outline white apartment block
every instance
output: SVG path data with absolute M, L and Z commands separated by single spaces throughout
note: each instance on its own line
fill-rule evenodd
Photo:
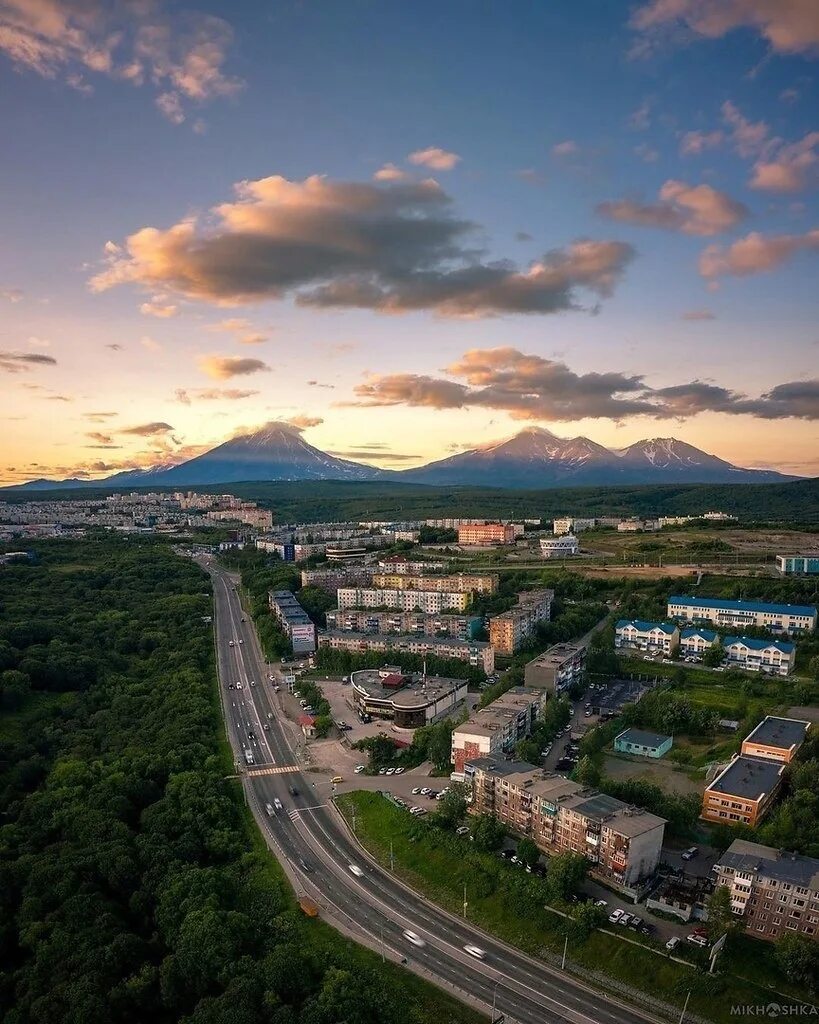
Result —
M 667 612 L 669 618 L 697 623 L 707 623 L 715 626 L 741 630 L 749 626 L 763 628 L 774 632 L 797 633 L 811 633 L 817 626 L 817 611 L 815 607 L 740 600 L 674 595 L 668 598 Z
M 650 653 L 660 653 L 668 657 L 677 647 L 680 640 L 680 631 L 674 623 L 660 622 L 648 622 L 640 620 L 620 620 L 616 623 L 615 634 L 615 649 L 621 649 L 643 651 Z
M 789 642 L 761 640 L 747 637 L 729 636 L 722 641 L 727 665 L 750 671 L 757 671 L 768 675 L 788 676 L 792 670 L 795 658 L 795 645 Z
M 472 640 L 463 640 L 453 637 L 433 637 L 420 635 L 369 634 L 343 630 L 319 633 L 318 647 L 346 651 L 357 654 L 373 651 L 388 653 L 403 652 L 421 656 L 432 655 L 442 658 L 463 661 L 482 670 L 486 675 L 494 672 L 494 650 L 490 643 Z
M 417 590 L 480 593 L 493 593 L 498 589 L 499 579 L 497 574 L 460 573 L 438 576 L 413 575 L 390 571 L 375 573 L 373 577 L 374 586 L 383 588 Z
M 553 532 L 555 536 L 560 536 L 573 533 L 576 534 L 582 531 L 592 529 L 596 526 L 596 520 L 593 518 L 584 518 L 565 517 L 561 518 L 556 518 L 553 522 Z
M 388 589 L 347 587 L 338 589 L 337 596 L 339 611 L 351 608 L 396 608 L 408 611 L 419 611 L 429 614 L 437 614 L 443 611 L 463 612 L 469 606 L 472 594 L 468 592 L 456 592 L 396 589 Z
M 542 557 L 546 559 L 557 559 L 577 555 L 579 551 L 579 543 L 577 537 L 572 534 L 567 534 L 550 538 L 543 536 L 540 540 L 540 546 Z

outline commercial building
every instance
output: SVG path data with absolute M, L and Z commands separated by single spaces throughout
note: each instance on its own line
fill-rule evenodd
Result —
M 767 813 L 776 797 L 783 782 L 784 764 L 764 758 L 737 755 L 716 777 L 706 788 L 703 794 L 701 817 L 706 820 L 723 824 L 744 823 L 754 828 Z
M 508 611 L 492 617 L 489 624 L 490 641 L 497 652 L 506 655 L 513 655 L 535 631 L 540 622 L 549 620 L 554 591 L 546 589 L 524 592 L 519 595 L 516 607 Z
M 449 714 L 466 699 L 468 689 L 466 680 L 404 673 L 398 668 L 387 666 L 381 669 L 352 672 L 351 682 L 354 701 L 358 710 L 374 717 L 393 720 L 397 728 L 414 729 L 432 722 Z
M 698 623 L 711 623 L 718 627 L 742 628 L 753 627 L 764 628 L 774 632 L 799 633 L 810 633 L 816 628 L 817 612 L 816 607 L 727 599 L 674 595 L 668 598 L 668 618 Z
M 421 575 L 427 573 L 444 572 L 447 564 L 442 561 L 412 561 L 401 555 L 397 555 L 388 558 L 379 560 L 377 566 L 379 572 L 406 575 Z
M 327 629 L 333 631 L 350 631 L 362 633 L 411 634 L 435 637 L 453 637 L 463 640 L 473 639 L 482 627 L 482 618 L 473 616 L 450 614 L 427 615 L 419 612 L 396 611 L 377 611 L 361 609 L 336 610 L 326 612 Z
M 579 551 L 579 543 L 577 537 L 572 534 L 568 534 L 560 536 L 552 537 L 542 537 L 540 540 L 540 546 L 542 557 L 546 559 L 555 559 L 573 556 L 577 555 Z
M 373 575 L 373 585 L 380 588 L 451 592 L 484 593 L 494 593 L 498 589 L 499 579 L 497 574 L 458 573 L 450 575 L 433 576 L 405 574 L 398 572 L 378 573 Z
M 291 641 L 294 653 L 308 653 L 316 650 L 316 629 L 314 624 L 290 591 L 270 591 L 268 595 L 269 607 L 281 625 L 284 632 Z
M 809 721 L 772 716 L 766 716 L 743 741 L 741 751 L 743 755 L 758 757 L 781 763 L 791 763 L 806 738 L 811 725 Z
M 615 629 L 615 648 L 619 650 L 634 650 L 669 656 L 676 650 L 680 641 L 680 631 L 673 622 L 649 622 L 641 620 L 618 620 Z
M 465 611 L 471 602 L 471 593 L 397 589 L 385 589 L 354 587 L 342 587 L 337 590 L 337 602 L 340 610 L 351 608 L 396 608 L 412 611 L 419 611 L 428 614 L 437 614 L 443 611 Z
M 318 635 L 318 647 L 359 654 L 374 651 L 387 653 L 400 651 L 421 656 L 428 655 L 462 661 L 480 669 L 486 674 L 494 672 L 494 649 L 490 643 L 473 640 L 464 640 L 448 637 L 436 637 L 420 635 L 407 635 L 379 634 L 329 630 Z
M 592 518 L 584 518 L 565 517 L 553 519 L 553 533 L 556 537 L 568 534 L 575 534 L 585 530 L 592 529 L 596 526 L 596 520 Z
M 468 720 L 453 730 L 451 758 L 454 779 L 463 780 L 465 764 L 477 758 L 492 755 L 502 756 L 512 750 L 517 742 L 528 736 L 548 698 L 545 691 L 524 687 L 513 687 L 484 708 L 474 712 Z
M 795 656 L 795 646 L 792 642 L 761 640 L 747 637 L 727 636 L 721 641 L 725 652 L 725 664 L 749 671 L 757 671 L 773 675 L 787 676 L 793 667 Z
M 680 653 L 682 657 L 699 659 L 716 643 L 721 639 L 715 631 L 697 627 L 689 627 L 680 630 Z
M 776 556 L 776 566 L 778 571 L 783 575 L 815 575 L 819 574 L 819 554 L 815 555 L 795 556 Z
M 746 936 L 775 941 L 789 934 L 804 935 L 816 941 L 819 936 L 819 859 L 798 855 L 744 840 L 735 840 L 713 867 L 717 886 L 724 886 L 730 890 L 732 913 L 744 920 Z
M 524 671 L 524 681 L 526 686 L 544 690 L 554 693 L 559 693 L 582 681 L 586 663 L 587 649 L 585 645 L 565 642 L 554 645 L 526 664 Z
M 486 522 L 458 525 L 458 545 L 501 545 L 514 543 L 516 534 L 514 526 L 508 523 L 491 523 Z
M 626 754 L 658 759 L 662 757 L 672 748 L 673 737 L 634 728 L 628 728 L 616 736 L 614 742 L 615 751 Z
M 583 855 L 589 861 L 591 874 L 612 887 L 633 891 L 654 873 L 660 860 L 665 820 L 556 774 L 544 772 L 525 762 L 504 762 L 489 756 L 466 762 L 464 776 L 472 785 L 473 802 L 470 809 L 473 814 L 490 813 L 518 835 L 530 837 L 542 852 L 549 854 L 573 852 Z

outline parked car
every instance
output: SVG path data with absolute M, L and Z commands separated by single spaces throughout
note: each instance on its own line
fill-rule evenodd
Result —
M 365 769 L 365 765 L 357 765 L 354 770 L 355 775 L 356 774 L 361 774 Z
M 631 914 L 623 912 L 617 923 L 622 926 L 628 926 L 631 920 Z
M 410 791 L 414 795 L 418 795 L 422 793 L 422 788 L 417 786 Z
M 400 766 L 395 768 L 394 773 L 397 774 L 401 774 L 405 771 L 404 767 Z
M 597 907 L 602 908 L 606 908 L 608 905 L 607 901 L 601 899 L 597 899 L 594 904 Z
M 465 826 L 461 826 L 456 829 L 456 835 L 460 836 L 464 836 L 469 835 L 470 831 L 469 827 Z
M 616 909 L 609 915 L 608 919 L 609 923 L 617 923 L 623 915 L 623 911 L 620 909 Z
M 667 941 L 665 945 L 667 950 L 671 951 L 675 950 L 681 941 L 679 937 L 675 936 Z
M 698 847 L 692 846 L 684 851 L 682 855 L 682 860 L 688 861 L 696 857 L 700 852 Z
M 707 947 L 709 944 L 708 938 L 700 934 L 692 933 L 686 936 L 687 941 L 699 947 Z
M 628 926 L 635 930 L 639 929 L 643 923 L 643 919 L 638 916 L 632 916 Z

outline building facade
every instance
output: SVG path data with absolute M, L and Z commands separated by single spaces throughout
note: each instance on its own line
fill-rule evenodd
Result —
M 690 659 L 701 660 L 705 653 L 720 641 L 719 634 L 714 631 L 703 628 L 689 627 L 680 630 L 680 653 L 682 657 Z
M 359 609 L 337 610 L 326 612 L 327 629 L 331 631 L 349 631 L 362 633 L 409 634 L 437 637 L 453 637 L 463 640 L 473 639 L 482 627 L 482 619 L 478 617 L 443 613 L 435 615 L 397 610 L 393 611 L 379 611 Z
M 579 554 L 579 543 L 577 537 L 572 534 L 564 534 L 566 535 L 551 537 L 541 537 L 540 542 L 541 556 L 546 559 L 556 559 L 573 556 Z
M 576 534 L 582 531 L 592 529 L 596 526 L 596 520 L 592 518 L 584 518 L 565 517 L 561 518 L 556 518 L 553 522 L 553 533 L 556 537 L 568 534 Z
M 464 612 L 471 602 L 471 593 L 465 592 L 417 591 L 402 589 L 386 589 L 351 587 L 342 587 L 337 590 L 337 599 L 339 610 L 345 610 L 349 608 L 396 608 L 409 611 L 418 611 L 428 614 L 437 614 L 443 611 Z
M 437 657 L 464 661 L 488 674 L 494 672 L 494 650 L 490 643 L 473 640 L 416 635 L 370 634 L 348 631 L 325 631 L 318 635 L 318 648 L 337 650 L 358 654 L 376 651 L 385 653 L 404 652 L 420 656 L 433 655 Z
M 648 622 L 641 620 L 618 620 L 615 629 L 615 649 L 620 650 L 644 651 L 653 654 L 661 654 L 669 657 L 678 647 L 680 640 L 680 631 L 674 623 L 666 622 Z
M 632 728 L 628 728 L 616 736 L 614 742 L 614 748 L 617 752 L 656 759 L 663 757 L 671 749 L 673 741 L 672 737 L 648 731 Z
M 764 818 L 777 796 L 782 785 L 785 765 L 765 758 L 737 755 L 704 790 L 701 815 L 704 820 L 731 825 L 742 823 L 754 827 Z
M 745 935 L 774 942 L 788 934 L 803 935 L 815 941 L 819 938 L 819 860 L 743 840 L 735 840 L 714 866 L 717 885 L 729 888 L 732 912 L 745 923 Z
M 453 778 L 463 781 L 466 762 L 482 756 L 495 755 L 501 756 L 512 751 L 517 742 L 528 736 L 548 698 L 545 691 L 522 687 L 513 687 L 486 707 L 474 712 L 467 721 L 456 727 L 452 735 L 451 762 L 453 766 Z
M 435 576 L 431 575 L 413 575 L 396 572 L 381 572 L 373 574 L 373 585 L 380 588 L 452 592 L 483 593 L 485 594 L 497 592 L 499 578 L 497 574 L 458 573 L 450 575 Z
M 743 741 L 741 751 L 743 755 L 763 758 L 781 763 L 791 763 L 807 737 L 811 725 L 809 721 L 773 716 L 766 716 Z
M 565 691 L 575 683 L 581 683 L 584 675 L 587 653 L 586 645 L 565 642 L 554 645 L 526 664 L 524 671 L 524 681 L 526 686 L 545 690 L 554 693 Z
M 466 699 L 468 689 L 466 680 L 400 672 L 398 668 L 386 666 L 382 669 L 353 672 L 350 678 L 356 710 L 374 717 L 392 720 L 398 729 L 415 729 L 448 715 Z
M 514 543 L 516 533 L 513 525 L 509 523 L 471 523 L 458 525 L 458 545 L 501 545 Z
M 549 620 L 554 591 L 545 589 L 536 591 L 523 592 L 518 597 L 517 607 L 492 617 L 489 624 L 490 641 L 497 652 L 506 655 L 513 655 L 535 631 L 539 623 Z
M 302 586 L 317 586 L 332 592 L 340 587 L 361 586 L 371 585 L 373 572 L 370 567 L 354 564 L 329 568 L 303 569 L 301 573 L 301 580 Z
M 294 653 L 310 653 L 316 651 L 316 627 L 290 591 L 270 591 L 268 597 L 269 607 L 281 626 L 283 631 L 291 641 Z
M 412 561 L 401 555 L 397 555 L 388 558 L 379 560 L 377 566 L 379 572 L 406 575 L 420 575 L 428 573 L 443 573 L 447 565 L 442 561 Z
M 776 566 L 778 571 L 783 575 L 815 575 L 819 574 L 819 555 L 808 555 L 804 556 L 776 556 Z
M 745 637 L 727 636 L 722 642 L 725 655 L 725 664 L 749 671 L 756 671 L 771 675 L 787 676 L 792 669 L 795 658 L 795 644 L 784 641 L 771 641 Z
M 749 626 L 763 628 L 773 632 L 796 633 L 810 633 L 815 629 L 817 621 L 817 611 L 816 607 L 713 598 L 674 595 L 668 598 L 668 616 L 673 619 L 697 623 L 709 623 L 718 627 L 743 628 Z

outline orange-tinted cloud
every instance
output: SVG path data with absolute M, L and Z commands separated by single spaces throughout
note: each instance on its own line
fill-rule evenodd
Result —
M 703 277 L 714 280 L 722 276 L 746 276 L 776 269 L 789 261 L 800 252 L 819 252 L 819 227 L 800 235 L 764 235 L 758 232 L 753 232 L 726 247 L 715 245 L 708 246 L 700 256 L 699 269 Z
M 461 161 L 461 157 L 453 152 L 449 152 L 437 147 L 427 147 L 427 148 L 415 151 L 408 156 L 409 162 L 415 165 L 424 166 L 434 170 L 443 171 L 452 170 Z
M 0 351 L 0 370 L 9 373 L 20 373 L 41 366 L 51 366 L 57 364 L 57 360 L 53 357 L 39 353 L 19 352 Z
M 642 226 L 656 227 L 694 235 L 707 236 L 717 234 L 734 226 L 749 215 L 747 208 L 740 202 L 706 184 L 691 186 L 684 182 L 669 180 L 660 188 L 659 203 L 645 204 L 630 200 L 609 201 L 598 204 L 596 212 L 610 219 Z
M 200 368 L 206 375 L 218 380 L 223 380 L 238 376 L 242 376 L 260 372 L 269 371 L 270 367 L 260 359 L 217 355 L 213 354 L 200 357 L 199 362 Z

